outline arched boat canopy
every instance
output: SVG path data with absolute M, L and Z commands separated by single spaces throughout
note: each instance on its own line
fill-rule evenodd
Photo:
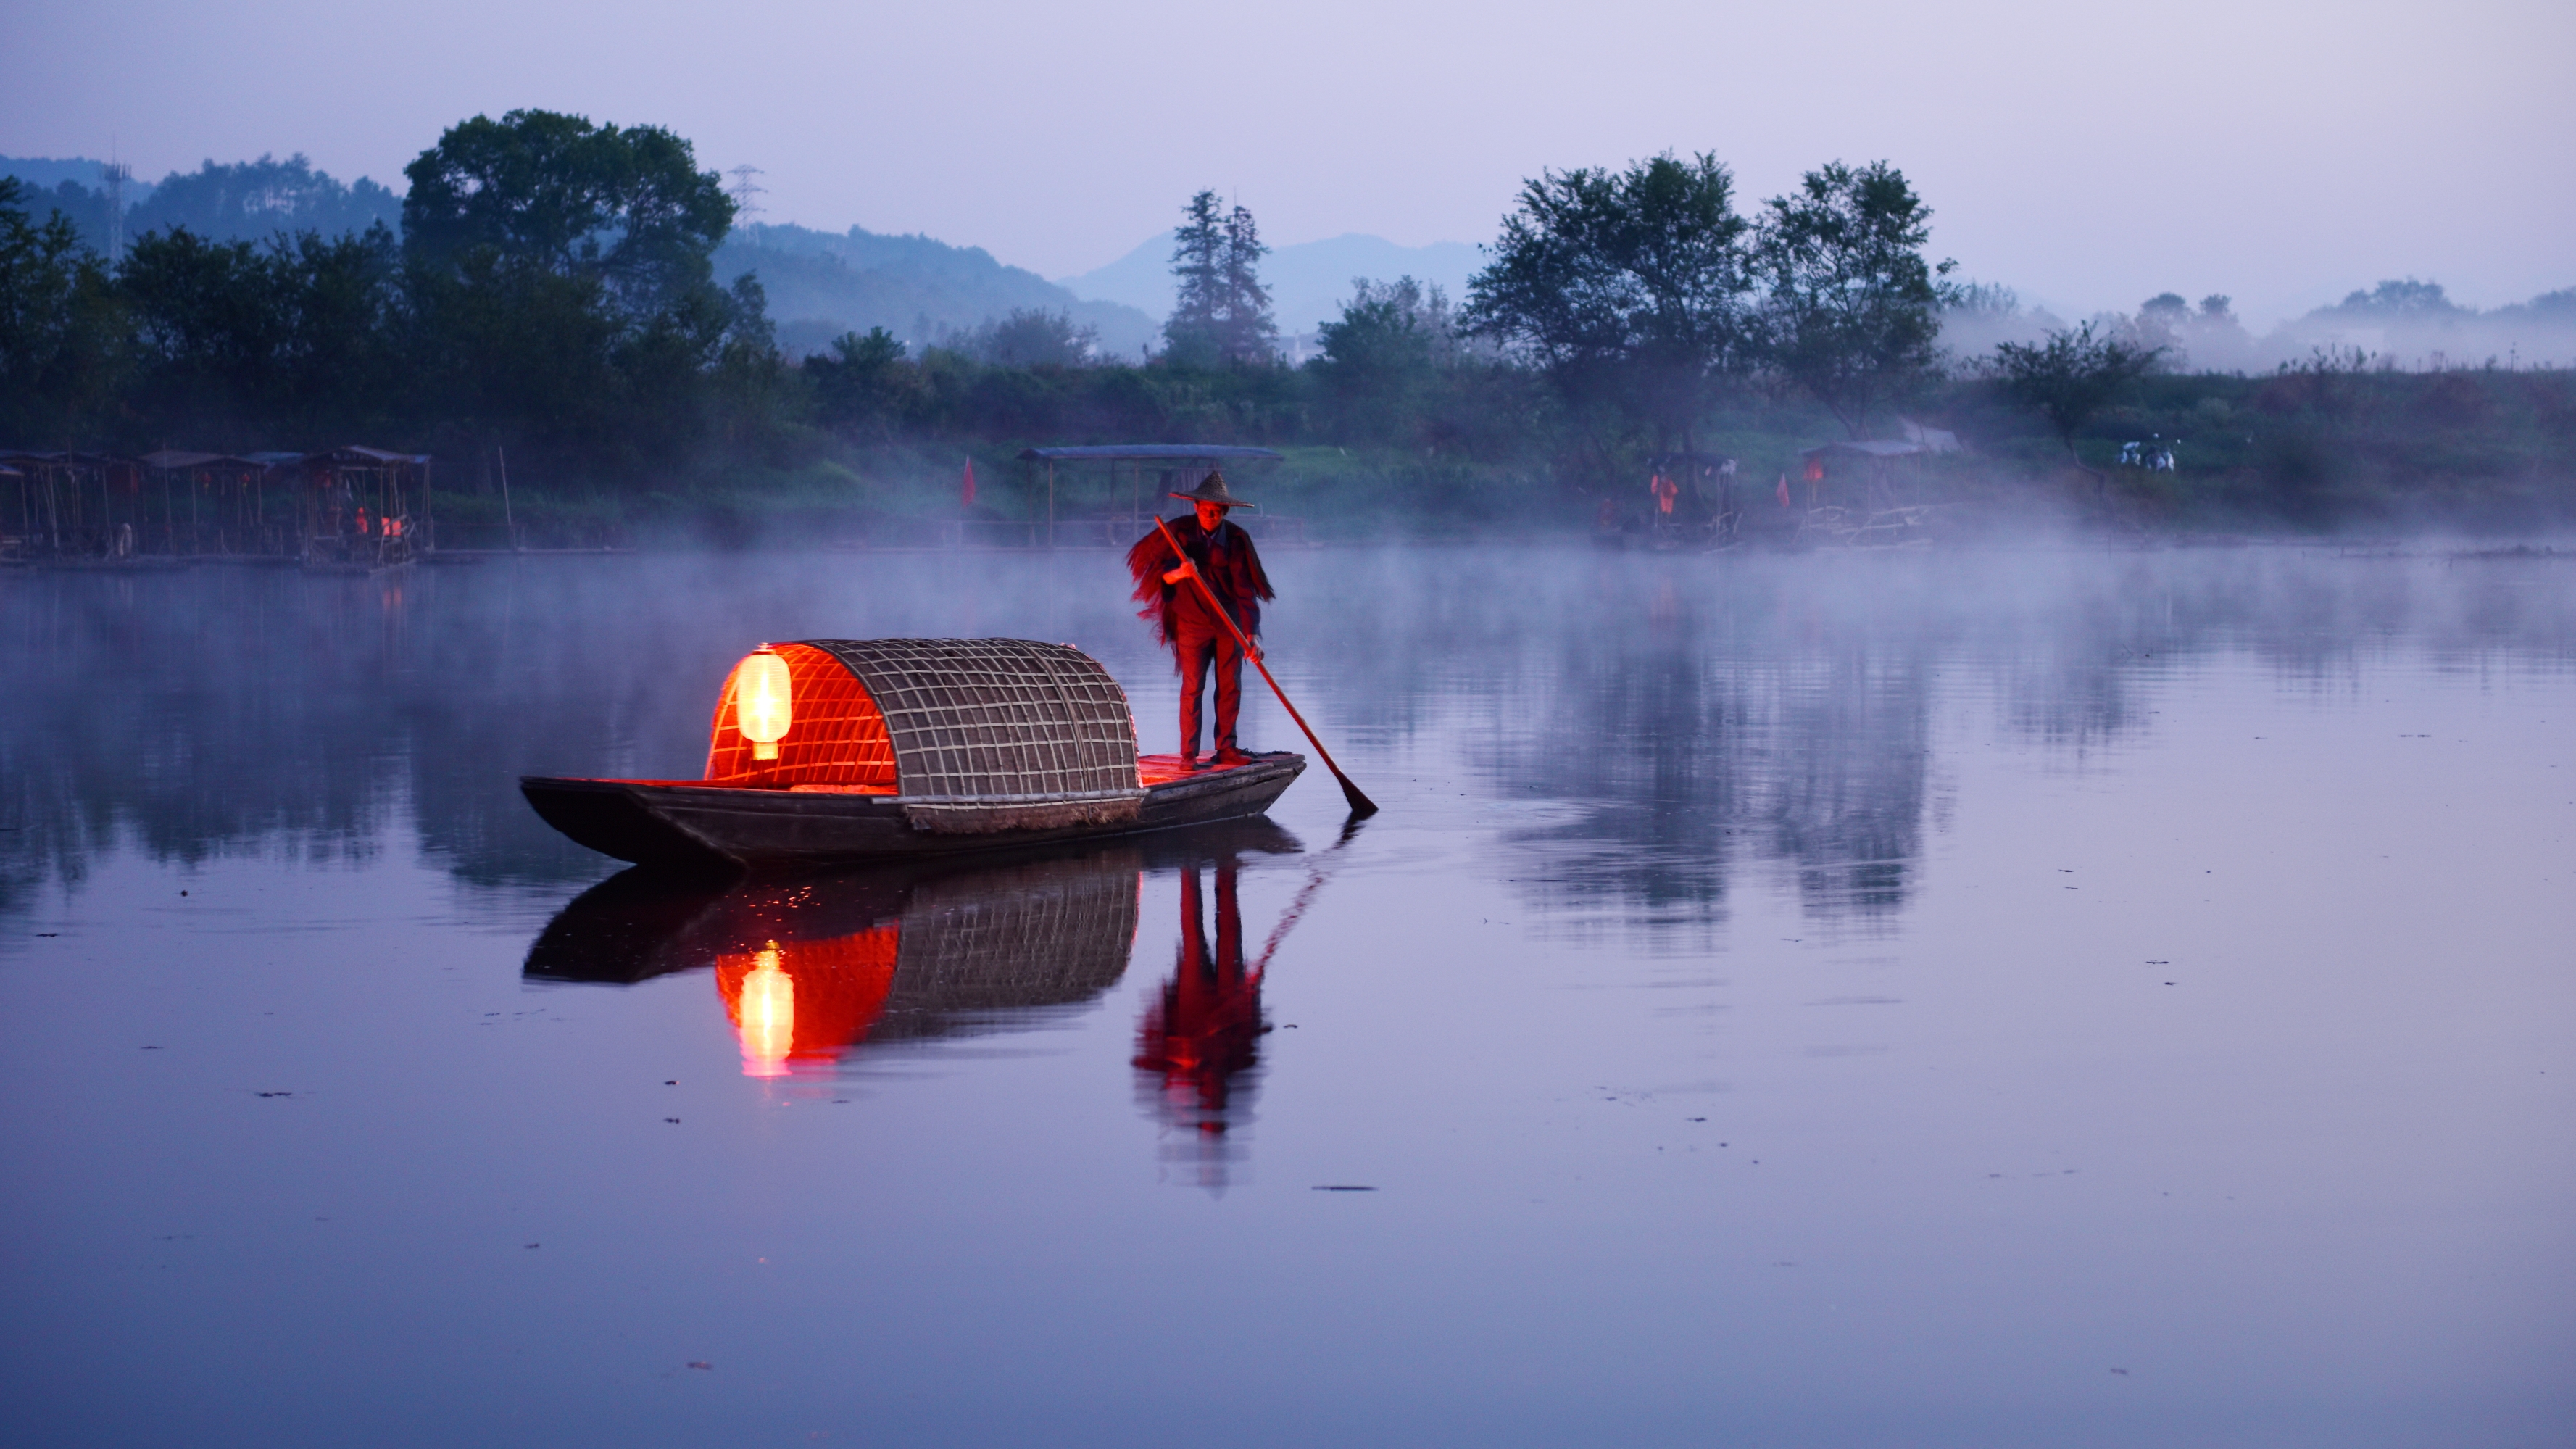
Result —
M 1072 646 L 1008 639 L 807 640 L 771 646 L 789 664 L 792 721 L 774 763 L 755 763 L 737 730 L 731 677 L 718 704 L 706 777 L 711 783 L 896 795 L 914 827 L 954 834 L 1132 820 L 1142 799 L 1134 721 L 1124 692 L 1099 662 Z

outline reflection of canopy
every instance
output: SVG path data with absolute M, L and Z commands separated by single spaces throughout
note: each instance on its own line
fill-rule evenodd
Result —
M 683 888 L 643 871 L 626 872 L 577 898 L 546 929 L 530 952 L 526 973 L 535 978 L 624 981 L 712 966 L 719 995 L 742 1044 L 746 1073 L 764 1077 L 826 1067 L 856 1043 L 1008 1030 L 1038 1012 L 1088 1002 L 1117 981 L 1126 968 L 1137 928 L 1142 853 L 1131 847 L 1003 866 L 914 874 L 880 872 L 788 881 L 753 880 L 688 898 Z
M 1043 862 L 927 881 L 915 890 L 902 916 L 903 937 L 879 1038 L 924 1037 L 994 1029 L 1012 1016 L 1089 1001 L 1118 981 L 1126 969 L 1137 929 L 1142 862 L 1133 852 L 1119 851 L 1081 861 Z
M 747 1074 L 773 1077 L 804 1067 L 827 1067 L 860 1040 L 926 1037 L 991 1029 L 1010 1016 L 1087 1001 L 1115 983 L 1125 970 L 1136 928 L 1139 871 L 1130 857 L 1091 862 L 1071 870 L 1064 861 L 923 883 L 895 919 L 850 934 L 798 938 L 794 898 L 811 887 L 738 903 L 749 909 L 723 927 L 738 949 L 716 955 L 718 991 L 741 1038 Z M 790 936 L 773 941 L 761 933 L 784 926 Z
M 906 798 L 919 828 L 972 828 L 1001 813 L 1016 817 L 1032 807 L 1132 814 L 1141 797 L 1134 724 L 1124 692 L 1097 661 L 1071 646 L 1003 639 L 952 640 L 815 640 L 773 647 L 789 665 L 794 721 L 773 762 L 755 762 L 736 725 L 732 679 L 718 700 L 705 779 L 711 782 L 891 791 Z

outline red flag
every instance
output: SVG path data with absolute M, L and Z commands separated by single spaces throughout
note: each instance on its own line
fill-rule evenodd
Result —
M 977 489 L 971 458 L 965 463 L 962 486 L 962 505 L 970 508 L 976 503 Z
M 1791 506 L 1791 496 L 1786 477 L 1785 470 L 1779 475 L 1777 491 L 1778 505 L 1785 508 Z

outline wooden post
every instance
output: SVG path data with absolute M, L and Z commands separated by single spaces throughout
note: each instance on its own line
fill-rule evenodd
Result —
M 511 507 L 510 490 L 506 466 L 506 452 L 500 445 L 496 444 L 496 458 L 498 462 L 505 507 L 505 528 L 509 537 L 512 551 L 517 551 L 518 544 L 513 513 Z

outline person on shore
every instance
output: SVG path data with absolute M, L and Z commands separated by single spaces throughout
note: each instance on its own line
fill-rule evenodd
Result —
M 1181 684 L 1179 711 L 1180 755 L 1186 768 L 1196 768 L 1202 729 L 1202 697 L 1212 665 L 1215 676 L 1214 765 L 1220 768 L 1245 763 L 1249 757 L 1237 745 L 1243 654 L 1225 623 L 1212 613 L 1192 577 L 1203 581 L 1246 640 L 1258 641 L 1260 604 L 1276 597 L 1249 534 L 1225 518 L 1230 508 L 1255 506 L 1232 494 L 1220 472 L 1212 471 L 1193 491 L 1170 495 L 1194 504 L 1194 515 L 1168 523 L 1181 548 L 1177 555 L 1160 528 L 1140 539 L 1127 554 L 1136 586 L 1133 598 L 1147 605 L 1138 616 L 1155 624 L 1158 640 L 1172 647 Z

